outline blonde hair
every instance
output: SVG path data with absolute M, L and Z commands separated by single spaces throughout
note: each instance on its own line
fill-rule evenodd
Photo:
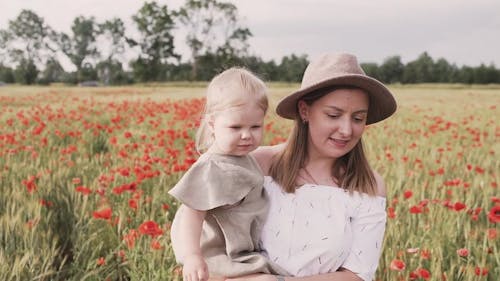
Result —
M 229 108 L 234 107 L 243 106 L 250 102 L 254 102 L 265 112 L 267 112 L 268 106 L 267 88 L 264 82 L 251 72 L 243 68 L 233 67 L 224 71 L 213 78 L 209 84 L 206 91 L 206 102 L 198 130 L 196 136 L 196 148 L 199 153 L 203 153 L 212 145 L 214 138 L 209 128 L 208 121 L 209 117 Z
M 307 147 L 308 143 L 308 123 L 303 123 L 298 113 L 295 119 L 294 126 L 287 142 L 285 149 L 274 158 L 270 168 L 270 174 L 275 181 L 288 193 L 294 193 L 297 188 L 297 177 L 300 169 L 305 166 L 308 155 Z M 332 168 L 332 175 L 340 187 L 350 192 L 357 191 L 371 195 L 375 195 L 377 191 L 375 176 L 368 162 L 360 139 L 353 149 L 346 154 L 336 160 Z M 340 87 L 324 89 L 306 95 L 301 99 L 309 105 L 310 105 L 320 98 L 336 89 L 343 88 L 353 88 L 349 86 L 342 86 Z

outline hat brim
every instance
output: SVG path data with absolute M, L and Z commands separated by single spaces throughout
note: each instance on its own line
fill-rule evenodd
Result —
M 377 80 L 367 76 L 358 74 L 350 74 L 322 81 L 320 82 L 295 92 L 282 99 L 278 104 L 276 108 L 276 113 L 280 116 L 289 119 L 295 119 L 298 114 L 297 103 L 302 97 L 317 90 L 334 86 L 350 86 L 362 89 L 369 95 L 369 104 L 367 120 L 366 124 L 370 124 L 378 122 L 387 118 L 395 112 L 397 107 L 395 99 L 391 93 L 382 83 Z

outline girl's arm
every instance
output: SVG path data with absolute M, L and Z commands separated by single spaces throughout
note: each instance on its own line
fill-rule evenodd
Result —
M 184 205 L 181 205 L 174 219 L 175 229 L 172 229 L 172 242 L 173 246 L 176 251 L 177 258 L 183 265 L 183 276 L 184 280 L 208 280 L 209 275 L 207 266 L 204 260 L 201 252 L 200 243 L 201 234 L 203 221 L 207 212 L 196 210 Z

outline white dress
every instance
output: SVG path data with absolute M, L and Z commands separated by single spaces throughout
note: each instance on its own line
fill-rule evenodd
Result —
M 378 265 L 386 223 L 386 198 L 355 192 L 351 195 L 346 191 L 337 187 L 306 184 L 297 189 L 294 194 L 283 192 L 278 184 L 271 177 L 266 176 L 264 180 L 264 187 L 269 196 L 270 208 L 266 223 L 264 225 L 261 239 L 262 247 L 270 260 L 294 276 L 307 276 L 337 271 L 340 266 L 355 273 L 363 280 L 373 280 Z

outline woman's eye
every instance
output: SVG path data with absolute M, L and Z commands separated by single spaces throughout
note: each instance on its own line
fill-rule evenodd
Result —
M 236 130 L 241 129 L 241 126 L 230 126 L 231 129 Z
M 328 114 L 328 117 L 333 118 L 338 118 L 339 116 L 340 115 L 332 114 Z
M 254 125 L 253 127 L 252 125 L 252 129 L 258 129 L 262 127 L 259 125 Z

